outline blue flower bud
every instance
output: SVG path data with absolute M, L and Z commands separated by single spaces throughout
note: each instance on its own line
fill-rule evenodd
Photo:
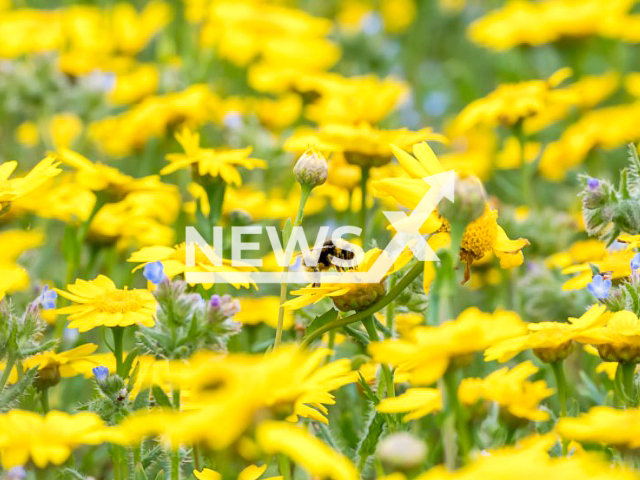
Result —
M 589 178 L 587 182 L 588 188 L 593 191 L 594 190 L 595 190 L 599 187 L 600 183 L 600 182 L 598 179 L 594 178 Z
M 588 291 L 601 301 L 608 298 L 612 283 L 611 279 L 604 279 L 602 275 L 598 274 L 593 277 L 592 281 L 587 286 Z
M 109 370 L 107 367 L 103 366 L 93 367 L 92 371 L 94 375 L 96 380 L 100 383 L 104 382 L 108 377 L 109 375 Z
M 640 269 L 640 253 L 636 253 L 632 259 L 630 263 L 632 271 L 635 272 L 639 267 Z
M 145 265 L 143 272 L 144 277 L 148 280 L 155 285 L 157 285 L 161 283 L 164 277 L 164 268 L 162 262 L 156 261 L 157 262 L 152 262 Z

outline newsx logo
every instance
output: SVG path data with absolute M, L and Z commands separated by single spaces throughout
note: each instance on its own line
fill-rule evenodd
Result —
M 396 233 L 383 251 L 366 271 L 361 271 L 357 268 L 365 255 L 361 247 L 344 239 L 344 235 L 361 235 L 361 228 L 354 226 L 341 226 L 332 231 L 331 240 L 343 250 L 353 253 L 353 260 L 332 256 L 331 263 L 343 271 L 314 272 L 310 271 L 272 272 L 258 271 L 233 271 L 225 267 L 224 274 L 214 270 L 223 268 L 222 258 L 214 252 L 222 252 L 223 236 L 222 227 L 213 227 L 213 245 L 209 245 L 195 227 L 186 226 L 186 254 L 185 263 L 188 268 L 184 276 L 188 283 L 222 283 L 241 284 L 250 281 L 257 284 L 286 283 L 298 284 L 309 283 L 379 283 L 389 271 L 404 249 L 408 247 L 419 261 L 439 261 L 438 257 L 419 231 L 443 197 L 454 203 L 455 172 L 452 170 L 422 178 L 430 186 L 416 207 L 409 215 L 403 211 L 383 211 Z M 300 250 L 305 266 L 316 267 L 331 227 L 322 226 L 311 249 L 302 227 L 293 227 L 285 249 L 275 226 L 237 226 L 231 228 L 231 267 L 262 267 L 262 259 L 243 259 L 243 252 L 260 250 L 259 242 L 247 242 L 242 239 L 244 235 L 262 234 L 265 229 L 278 265 L 282 270 L 290 265 L 297 246 Z M 196 270 L 196 247 L 200 249 L 211 265 Z

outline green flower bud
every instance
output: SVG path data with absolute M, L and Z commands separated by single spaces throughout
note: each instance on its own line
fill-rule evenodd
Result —
M 326 160 L 322 154 L 313 148 L 307 150 L 298 160 L 295 165 L 293 171 L 297 181 L 302 185 L 307 185 L 313 188 L 323 184 L 326 182 L 328 174 L 328 166 Z
M 50 364 L 39 370 L 35 378 L 34 383 L 35 387 L 41 390 L 52 387 L 58 384 L 60 380 L 60 373 L 58 364 Z
M 534 354 L 542 361 L 546 363 L 551 363 L 557 361 L 566 359 L 571 352 L 573 348 L 573 342 L 569 341 L 556 348 L 537 348 L 533 350 Z
M 438 212 L 448 220 L 452 224 L 457 224 L 465 226 L 480 217 L 485 212 L 486 198 L 485 191 L 479 179 L 473 175 L 465 178 L 456 177 L 454 190 L 455 202 L 442 201 L 438 208 Z
M 361 311 L 366 309 L 385 295 L 386 291 L 385 280 L 376 284 L 353 284 L 349 285 L 351 290 L 346 294 L 332 298 L 335 306 L 342 311 Z

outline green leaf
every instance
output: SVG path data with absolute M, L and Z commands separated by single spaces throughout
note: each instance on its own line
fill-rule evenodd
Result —
M 139 351 L 140 350 L 136 347 L 129 352 L 126 357 L 122 365 L 122 378 L 125 379 L 128 377 L 132 365 Z
M 336 319 L 338 315 L 338 311 L 334 309 L 330 309 L 330 310 L 321 315 L 317 317 L 307 326 L 306 331 L 306 335 L 309 335 L 321 327 L 332 321 Z
M 600 270 L 599 267 L 595 265 L 590 263 L 589 265 L 593 276 L 600 274 Z
M 380 437 L 383 432 L 385 425 L 385 420 L 383 415 L 374 410 L 374 412 L 368 421 L 362 436 L 356 448 L 356 453 L 357 457 L 356 463 L 359 469 L 362 470 L 368 458 L 375 453 Z
M 137 362 L 128 380 L 127 385 L 127 389 L 130 393 L 132 391 L 137 380 L 138 375 L 140 367 L 140 362 Z
M 150 389 L 142 389 L 136 396 L 132 405 L 133 410 L 139 410 L 148 407 L 149 403 L 149 399 Z
M 158 386 L 154 385 L 152 388 L 153 395 L 156 401 L 156 404 L 163 407 L 167 407 L 172 408 L 172 405 L 168 397 L 164 391 Z
M 136 466 L 134 475 L 134 479 L 137 480 L 148 480 L 148 478 L 141 463 L 138 463 Z
M 33 368 L 24 373 L 21 379 L 13 385 L 5 389 L 0 395 L 0 412 L 7 412 L 12 406 L 25 392 L 27 388 L 31 386 L 37 373 L 37 368 Z
M 155 480 L 164 480 L 164 472 L 163 470 L 159 470 L 155 478 Z

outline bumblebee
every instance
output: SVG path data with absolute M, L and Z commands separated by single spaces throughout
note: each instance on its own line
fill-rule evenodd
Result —
M 343 271 L 351 269 L 349 268 L 341 267 L 333 264 L 332 262 L 334 258 L 339 258 L 345 260 L 354 260 L 355 256 L 354 252 L 349 250 L 344 249 L 335 244 L 332 239 L 326 239 L 319 253 L 317 263 L 315 266 L 307 266 L 303 258 L 302 262 L 306 271 L 318 273 L 325 271 L 328 271 L 334 267 L 337 271 Z M 319 279 L 314 282 L 313 287 L 319 287 L 320 285 Z M 317 248 L 311 251 L 317 251 Z

